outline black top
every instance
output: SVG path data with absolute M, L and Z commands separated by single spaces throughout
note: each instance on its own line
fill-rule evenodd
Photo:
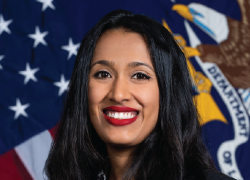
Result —
M 208 172 L 206 175 L 206 179 L 209 180 L 236 180 L 230 177 L 228 177 L 228 176 L 218 172 Z
M 206 173 L 206 180 L 237 180 L 226 175 L 219 172 L 211 172 L 213 171 Z M 100 178 L 102 176 L 101 180 L 102 178 L 102 180 L 106 180 L 106 177 L 102 171 L 101 173 L 99 173 L 98 177 Z

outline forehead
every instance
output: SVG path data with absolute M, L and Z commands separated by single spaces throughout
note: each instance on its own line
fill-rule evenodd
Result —
M 139 34 L 138 33 L 125 31 L 124 29 L 118 29 L 116 30 L 108 31 L 103 34 L 99 39 L 96 45 L 94 52 L 92 63 L 99 60 L 110 60 L 115 62 L 116 63 L 128 63 L 132 61 L 139 61 L 147 63 L 151 65 L 153 65 L 152 64 L 149 52 L 148 47 L 143 37 Z

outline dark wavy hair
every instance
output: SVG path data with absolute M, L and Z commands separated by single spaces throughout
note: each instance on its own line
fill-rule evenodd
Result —
M 65 103 L 65 106 L 56 136 L 47 160 L 46 162 L 45 171 L 50 180 L 83 180 L 102 179 L 103 177 L 97 175 L 102 171 L 107 177 L 110 166 L 108 154 L 104 143 L 97 134 L 91 122 L 88 111 L 88 77 L 93 54 L 97 41 L 103 33 L 111 30 L 122 29 L 129 32 L 135 32 L 143 36 L 148 46 L 152 61 L 157 77 L 160 94 L 160 106 L 158 120 L 154 129 L 146 139 L 137 146 L 130 164 L 124 174 L 123 179 L 146 180 L 161 180 L 165 179 L 178 180 L 191 180 L 195 179 L 204 180 L 206 172 L 216 170 L 211 157 L 203 141 L 201 129 L 198 118 L 197 111 L 192 98 L 192 84 L 190 75 L 188 70 L 185 56 L 170 32 L 163 27 L 160 23 L 144 15 L 136 15 L 128 11 L 122 10 L 116 10 L 103 17 L 84 37 L 77 55 L 74 70 L 69 85 L 69 89 Z

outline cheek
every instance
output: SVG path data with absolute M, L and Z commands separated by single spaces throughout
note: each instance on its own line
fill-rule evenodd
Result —
M 91 79 L 89 80 L 88 89 L 88 98 L 89 108 L 91 111 L 96 110 L 94 111 L 98 111 L 98 107 L 103 101 L 107 95 L 110 89 L 110 85 L 106 83 L 101 83 L 95 80 Z
M 104 94 L 103 95 L 104 91 L 102 89 L 101 91 L 99 87 L 98 89 L 98 84 L 95 82 L 90 80 L 88 87 L 88 97 L 89 107 L 90 109 L 94 108 L 93 105 L 98 105 L 103 98 Z
M 98 88 L 98 84 L 95 82 L 90 80 L 89 82 L 88 89 L 88 96 L 89 112 L 90 118 L 93 123 L 94 124 L 98 123 L 99 115 L 99 108 L 98 108 L 101 102 L 105 96 L 105 92 L 102 89 Z
M 101 83 L 95 80 L 91 79 L 90 78 L 88 85 L 88 96 L 89 114 L 92 122 L 97 125 L 98 124 L 102 123 L 100 120 L 100 116 L 102 113 L 101 108 L 100 110 L 101 105 L 103 106 L 104 101 L 107 97 L 108 94 L 110 90 L 110 83 Z
M 146 87 L 142 87 L 135 89 L 136 94 L 135 96 L 138 101 L 139 102 L 140 102 L 143 107 L 144 111 L 146 108 L 149 112 L 150 111 L 158 113 L 159 105 L 159 89 L 157 84 L 153 84 L 151 85 Z
M 102 123 L 100 119 L 100 115 L 99 106 L 101 102 L 102 102 L 105 97 L 106 93 L 105 92 L 105 87 L 103 90 L 103 87 L 100 87 L 100 83 L 98 83 L 92 80 L 89 80 L 88 89 L 88 96 L 89 114 L 90 118 L 93 125 L 95 129 L 101 138 L 103 136 L 99 133 L 102 133 L 102 131 L 100 127 L 102 127 Z
M 156 124 L 158 119 L 159 109 L 159 91 L 158 84 L 153 84 L 153 85 L 143 88 L 137 89 L 135 96 L 135 97 L 142 107 L 142 122 L 141 131 L 142 133 L 140 134 L 141 138 L 144 138 L 152 131 Z

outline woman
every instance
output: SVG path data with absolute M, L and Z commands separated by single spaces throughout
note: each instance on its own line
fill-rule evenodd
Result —
M 97 179 L 118 180 L 122 179 L 135 180 L 162 180 L 168 179 L 175 180 L 218 179 L 227 177 L 217 172 L 212 160 L 203 142 L 195 106 L 192 100 L 192 88 L 191 79 L 187 67 L 185 56 L 170 33 L 159 23 L 143 15 L 135 15 L 128 11 L 118 10 L 107 14 L 84 38 L 78 53 L 73 73 L 71 78 L 65 107 L 56 138 L 46 163 L 46 173 L 50 180 L 75 179 L 88 180 Z

